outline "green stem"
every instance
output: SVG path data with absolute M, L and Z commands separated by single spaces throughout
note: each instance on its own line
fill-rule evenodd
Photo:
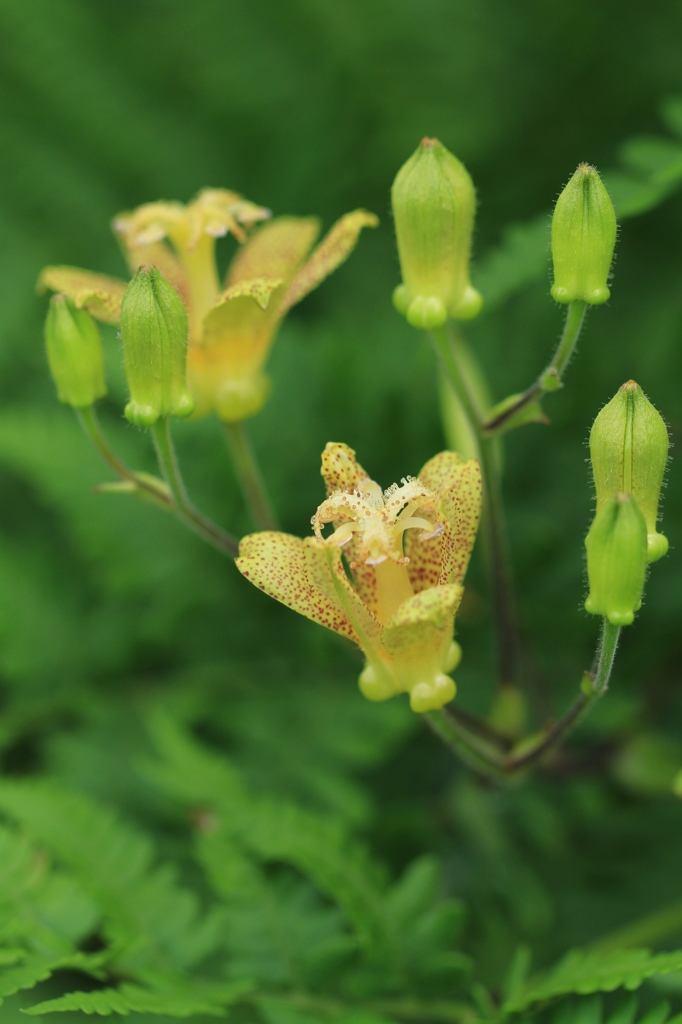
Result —
M 518 412 L 542 394 L 556 390 L 561 386 L 561 378 L 574 351 L 583 325 L 588 305 L 583 301 L 577 300 L 568 304 L 567 312 L 563 332 L 556 351 L 550 363 L 535 382 L 510 406 L 482 424 L 482 430 L 485 435 L 492 436 L 500 432 Z
M 155 486 L 152 480 L 145 476 L 140 476 L 128 467 L 117 455 L 104 435 L 95 410 L 94 406 L 74 410 L 84 431 L 103 460 L 120 478 L 130 481 L 140 490 L 148 493 L 168 508 L 172 508 L 169 496 L 159 480 L 159 487 Z
M 515 605 L 498 464 L 493 439 L 484 435 L 481 428 L 481 416 L 470 393 L 456 359 L 456 350 L 446 329 L 441 328 L 433 331 L 432 336 L 442 366 L 478 439 L 484 496 L 482 524 L 491 589 L 498 644 L 498 677 L 501 685 L 512 685 L 516 672 L 518 646 Z
M 224 531 L 203 515 L 192 505 L 182 479 L 170 431 L 170 420 L 166 417 L 162 417 L 150 428 L 155 446 L 160 468 L 173 497 L 175 514 L 192 530 L 218 550 L 232 557 L 236 557 L 239 550 L 239 543 L 237 539 Z
M 569 303 L 563 332 L 556 352 L 553 359 L 541 378 L 542 381 L 549 375 L 555 374 L 560 380 L 574 350 L 585 319 L 587 302 L 576 300 Z M 549 390 L 554 389 L 550 386 Z
M 449 748 L 468 766 L 486 776 L 499 779 L 504 777 L 503 757 L 500 751 L 471 734 L 466 726 L 453 715 L 442 708 L 436 711 L 424 712 L 424 719 L 430 727 Z
M 259 467 L 243 421 L 224 423 L 226 437 L 241 490 L 254 522 L 259 529 L 267 531 L 278 529 L 277 519 L 272 506 L 262 474 Z
M 583 719 L 607 690 L 615 658 L 621 628 L 613 625 L 603 617 L 595 673 L 585 674 L 581 691 L 568 711 L 542 734 L 533 745 L 516 754 L 511 754 L 503 760 L 503 769 L 506 773 L 511 774 L 533 767 L 550 749 L 554 747 Z
M 473 724 L 447 708 L 425 713 L 425 717 L 429 725 L 440 737 L 465 763 L 489 777 L 499 780 L 527 772 L 544 758 L 547 753 L 558 746 L 579 721 L 583 719 L 607 689 L 614 662 L 620 630 L 603 618 L 595 670 L 592 674 L 585 673 L 580 692 L 567 712 L 559 719 L 551 724 L 532 742 L 524 741 L 516 747 L 517 752 L 507 753 L 503 748 L 503 740 L 496 741 L 494 736 L 483 737 L 473 734 Z

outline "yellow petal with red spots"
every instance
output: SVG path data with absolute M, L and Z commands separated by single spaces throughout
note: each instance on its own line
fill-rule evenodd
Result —
M 294 536 L 277 532 L 263 532 L 247 536 L 240 542 L 240 553 L 235 563 L 242 575 L 264 592 L 298 613 L 358 643 L 355 631 L 336 595 L 329 562 L 324 550 L 312 554 L 304 541 Z
M 301 300 L 344 262 L 355 247 L 361 230 L 365 227 L 376 227 L 379 222 L 376 215 L 361 209 L 344 215 L 330 230 L 314 251 L 306 263 L 298 272 L 292 281 L 282 303 L 282 314 Z
M 342 443 L 328 442 L 322 454 L 321 474 L 325 482 L 326 490 L 328 496 L 337 491 L 354 492 L 362 482 L 369 479 L 368 474 L 357 461 L 355 451 L 347 445 Z
M 225 286 L 229 288 L 241 282 L 259 278 L 280 279 L 289 283 L 305 259 L 319 234 L 320 226 L 317 218 L 278 217 L 264 225 L 254 232 L 237 252 L 230 265 Z
M 443 560 L 443 573 L 448 582 L 461 582 L 465 575 L 476 538 L 480 517 L 482 486 L 480 466 L 476 460 L 468 460 L 464 465 L 456 481 L 450 484 L 440 496 L 440 510 L 451 525 L 453 542 L 451 546 L 444 539 Z M 445 539 L 449 535 L 446 530 Z
M 47 289 L 62 293 L 72 300 L 77 308 L 86 310 L 95 318 L 106 323 L 117 323 L 120 317 L 121 302 L 127 285 L 122 280 L 71 266 L 48 266 L 42 270 L 38 280 L 38 289 L 42 291 Z
M 416 595 L 402 604 L 384 629 L 382 639 L 383 645 L 391 656 L 393 672 L 399 688 L 410 693 L 410 703 L 413 710 L 419 713 L 438 709 L 454 698 L 456 691 L 454 681 L 443 671 L 451 644 L 455 614 L 464 590 L 458 585 L 436 587 Z

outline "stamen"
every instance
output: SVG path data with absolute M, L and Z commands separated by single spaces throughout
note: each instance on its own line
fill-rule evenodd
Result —
M 360 523 L 354 522 L 343 524 L 339 527 L 329 536 L 328 541 L 335 544 L 340 547 L 348 543 L 352 538 L 353 533 L 360 527 Z
M 429 536 L 433 536 L 442 531 L 442 526 L 438 523 L 434 531 L 434 524 L 423 518 L 411 516 L 407 518 L 398 520 L 394 528 L 396 532 L 401 533 L 406 530 L 412 528 L 418 528 L 426 532 Z M 424 533 L 420 539 L 427 539 Z

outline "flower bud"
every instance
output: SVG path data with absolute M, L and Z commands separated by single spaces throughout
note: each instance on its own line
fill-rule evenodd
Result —
M 441 326 L 449 318 L 466 320 L 475 317 L 481 309 L 482 298 L 469 282 L 469 261 L 476 202 L 474 185 L 466 169 L 437 139 L 424 138 L 417 150 L 398 172 L 392 187 L 392 202 L 403 283 L 394 291 L 394 304 L 412 326 L 423 329 Z
M 636 382 L 631 380 L 624 384 L 609 403 L 599 413 L 593 425 L 590 436 L 590 451 L 597 498 L 597 512 L 617 493 L 631 494 L 643 514 L 647 531 L 647 559 L 652 563 L 667 553 L 668 545 L 666 537 L 656 531 L 660 493 L 668 454 L 668 434 L 664 420 Z
M 184 417 L 190 415 L 194 408 L 194 401 L 186 384 L 186 365 L 188 330 L 187 314 L 179 294 L 155 267 L 147 265 L 139 268 L 126 290 L 122 303 L 120 325 L 126 375 L 131 397 L 125 409 L 126 419 L 139 426 L 152 426 L 159 418 L 172 415 Z
M 610 197 L 595 168 L 587 164 L 581 164 L 558 198 L 552 220 L 552 252 L 554 267 L 554 283 L 550 292 L 557 302 L 566 303 L 579 300 L 592 304 L 600 304 L 609 300 L 610 292 L 607 284 L 616 238 L 617 228 L 615 212 Z
M 59 400 L 75 408 L 87 408 L 106 393 L 102 344 L 98 327 L 88 312 L 78 308 L 63 294 L 55 294 L 50 301 L 45 327 L 45 338 L 49 367 L 56 386 Z
M 623 626 L 632 623 L 635 611 L 639 609 L 645 581 L 647 554 L 647 536 L 645 519 L 633 497 L 626 494 L 617 494 L 609 499 L 597 513 L 585 541 L 590 592 L 584 604 L 588 613 L 606 616 L 613 625 Z

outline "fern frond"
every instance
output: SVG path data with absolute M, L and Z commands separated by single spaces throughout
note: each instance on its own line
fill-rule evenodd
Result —
M 32 780 L 24 782 L 0 782 L 0 811 L 18 821 L 61 862 L 71 868 L 103 914 L 106 934 L 119 957 L 119 967 L 183 970 L 201 960 L 216 946 L 221 920 L 215 913 L 201 918 L 196 896 L 177 885 L 172 869 L 156 866 L 153 847 L 147 837 L 84 797 L 45 782 Z
M 78 1011 L 88 1014 L 109 1015 L 113 1014 L 126 1016 L 132 1012 L 180 1018 L 196 1016 L 225 1016 L 225 1007 L 243 993 L 244 987 L 235 985 L 230 990 L 226 984 L 222 986 L 223 991 L 222 998 L 217 1002 L 202 996 L 201 987 L 197 985 L 197 994 L 193 996 L 190 985 L 186 991 L 169 990 L 154 991 L 136 984 L 126 983 L 116 988 L 106 988 L 89 992 L 76 991 L 35 1005 L 24 1011 L 31 1016 L 55 1012 Z
M 257 798 L 248 790 L 228 760 L 203 748 L 180 730 L 171 719 L 157 717 L 152 724 L 152 734 L 164 761 L 149 766 L 147 774 L 173 796 L 208 807 L 217 814 L 224 834 L 262 861 L 281 861 L 296 868 L 341 909 L 354 928 L 361 946 L 380 960 L 399 958 L 399 942 L 385 909 L 383 872 L 368 856 L 361 846 L 350 839 L 344 827 L 333 819 L 301 809 L 290 803 Z
M 645 949 L 626 949 L 603 954 L 575 950 L 570 952 L 554 967 L 538 978 L 531 978 L 527 986 L 505 1005 L 504 1010 L 508 1013 L 518 1012 L 526 1009 L 535 1003 L 547 1002 L 563 995 L 574 994 L 584 995 L 597 992 L 609 992 L 621 987 L 630 990 L 638 988 L 647 978 L 682 970 L 682 951 L 654 954 Z

